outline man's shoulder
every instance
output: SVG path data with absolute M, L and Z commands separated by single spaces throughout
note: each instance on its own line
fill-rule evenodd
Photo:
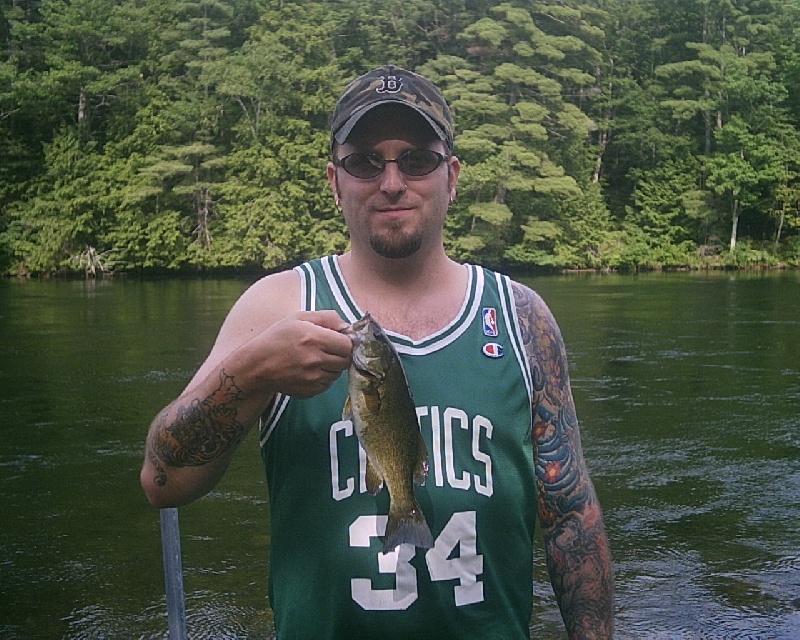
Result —
M 296 269 L 288 269 L 271 273 L 262 277 L 251 285 L 243 295 L 242 298 L 246 296 L 259 297 L 266 295 L 270 295 L 286 293 L 299 289 L 300 275 Z
M 552 316 L 549 308 L 544 300 L 532 287 L 525 284 L 507 274 L 489 267 L 466 264 L 469 268 L 477 268 L 483 271 L 484 277 L 488 281 L 496 280 L 506 282 L 501 286 L 509 288 L 513 298 L 516 314 L 522 320 L 532 320 L 543 315 Z
M 541 330 L 545 329 L 549 332 L 559 333 L 558 325 L 552 312 L 543 298 L 531 287 L 516 280 L 510 280 L 510 284 L 513 295 L 516 314 L 521 324 L 529 329 L 536 325 Z
M 515 292 L 524 292 L 525 295 L 538 297 L 538 294 L 530 287 L 521 282 L 505 272 L 494 269 L 490 267 L 479 265 L 474 265 L 470 263 L 464 263 L 464 266 L 471 268 L 476 268 L 482 270 L 486 279 L 501 279 L 506 281 Z
M 282 318 L 300 311 L 300 275 L 295 269 L 289 269 L 272 273 L 262 277 L 251 285 L 240 297 L 234 305 L 229 314 L 229 319 L 237 319 L 246 320 L 246 324 L 254 324 L 254 328 L 272 324 Z

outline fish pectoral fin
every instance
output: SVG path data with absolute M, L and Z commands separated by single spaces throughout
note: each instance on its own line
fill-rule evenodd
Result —
M 380 392 L 378 388 L 373 389 L 375 390 L 365 391 L 363 395 L 364 402 L 367 410 L 373 413 L 378 413 L 380 410 L 382 402 Z
M 367 489 L 371 495 L 375 495 L 379 493 L 383 486 L 383 479 L 380 473 L 368 458 L 365 477 Z
M 427 457 L 422 460 L 415 466 L 413 479 L 415 484 L 418 486 L 424 486 L 427 478 L 429 468 L 428 463 Z
M 427 451 L 424 440 L 420 434 L 417 450 L 417 460 L 415 461 L 413 478 L 416 485 L 420 486 L 424 486 L 428 475 L 429 467 Z

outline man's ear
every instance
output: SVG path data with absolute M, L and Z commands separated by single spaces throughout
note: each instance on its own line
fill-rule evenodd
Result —
M 326 170 L 328 181 L 333 192 L 335 207 L 340 208 L 341 195 L 338 184 L 338 175 L 336 170 L 337 168 L 333 162 L 328 162 Z
M 461 165 L 459 159 L 455 156 L 451 156 L 448 161 L 449 196 L 450 203 L 454 202 L 456 198 L 457 192 L 456 188 L 460 174 Z

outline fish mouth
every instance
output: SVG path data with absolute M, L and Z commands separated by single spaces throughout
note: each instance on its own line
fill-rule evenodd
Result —
M 355 322 L 339 330 L 339 332 L 355 340 L 359 332 L 372 321 L 371 315 L 367 312 L 364 316 Z
M 364 376 L 374 380 L 380 380 L 384 377 L 380 373 L 370 369 L 369 364 L 372 358 L 366 357 L 359 348 L 367 341 L 371 338 L 379 340 L 383 337 L 381 333 L 376 333 L 371 336 L 371 331 L 365 331 L 373 322 L 371 315 L 367 312 L 362 318 L 340 330 L 340 332 L 349 337 L 353 344 L 353 350 L 351 354 L 351 362 L 354 369 Z
M 366 312 L 363 317 L 356 321 L 351 327 L 355 330 L 360 330 L 371 322 L 372 322 L 372 318 L 370 313 Z
M 369 322 L 370 318 L 369 313 L 359 320 L 357 320 L 352 324 L 348 325 L 342 329 L 339 329 L 339 333 L 344 334 L 353 341 L 353 345 L 357 347 L 362 342 L 359 335 L 361 331 Z

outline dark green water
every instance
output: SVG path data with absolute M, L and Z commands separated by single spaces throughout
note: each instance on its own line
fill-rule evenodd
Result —
M 566 338 L 586 453 L 604 509 L 616 563 L 618 639 L 800 638 L 800 273 L 549 277 L 529 281 L 552 306 Z M 157 512 L 147 505 L 137 483 L 143 438 L 151 417 L 180 390 L 209 349 L 222 318 L 248 283 L 234 280 L 115 282 L 0 282 L 0 593 L 0 638 L 165 638 L 166 618 Z M 190 636 L 194 638 L 271 638 L 271 625 L 266 596 L 268 517 L 263 476 L 253 435 L 216 492 L 180 511 Z M 540 562 L 533 590 L 537 597 L 532 638 L 565 638 Z

